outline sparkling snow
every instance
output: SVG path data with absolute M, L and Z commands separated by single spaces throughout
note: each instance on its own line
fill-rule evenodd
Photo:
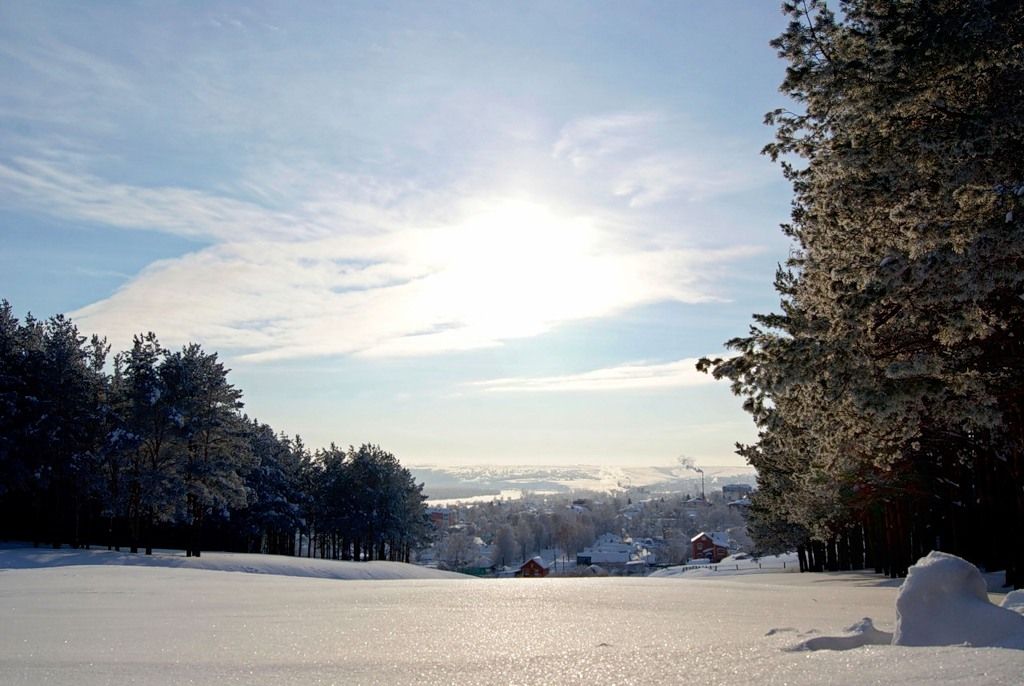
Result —
M 252 573 L 221 571 L 204 565 L 230 565 L 233 555 L 211 554 L 179 566 L 87 564 L 90 556 L 107 560 L 103 552 L 69 552 L 59 567 L 60 552 L 0 551 L 0 684 L 276 684 L 529 684 L 550 683 L 651 684 L 755 682 L 765 684 L 1019 684 L 1024 673 L 1024 651 L 1003 648 L 864 646 L 849 650 L 792 650 L 802 641 L 839 632 L 859 617 L 871 617 L 880 632 L 895 630 L 897 587 L 875 575 L 766 573 L 696 578 L 566 578 L 486 580 L 459 578 L 408 578 L 437 572 L 412 567 L 402 579 L 349 581 L 309 577 L 309 561 L 241 555 L 238 563 Z M 286 576 L 289 561 L 295 563 L 298 576 Z M 176 562 L 171 554 L 155 559 Z

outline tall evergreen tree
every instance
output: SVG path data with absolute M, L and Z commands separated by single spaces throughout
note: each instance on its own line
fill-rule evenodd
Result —
M 276 435 L 270 426 L 252 420 L 247 429 L 248 449 L 252 456 L 252 463 L 245 473 L 246 485 L 249 495 L 247 507 L 240 515 L 253 539 L 247 548 L 266 553 L 295 554 L 296 535 L 303 529 L 303 510 L 306 499 L 303 490 L 303 475 L 305 452 L 300 440 L 293 441 L 283 435 Z
M 171 451 L 176 459 L 172 466 L 183 489 L 181 500 L 177 504 L 177 520 L 184 523 L 188 530 L 186 556 L 200 556 L 203 521 L 210 511 L 227 512 L 229 508 L 243 508 L 247 500 L 243 474 L 250 459 L 249 446 L 243 441 L 243 429 L 241 392 L 228 382 L 227 371 L 217 359 L 217 353 L 205 354 L 198 344 L 189 344 L 179 352 L 166 354 L 159 367 L 159 375 L 165 394 L 167 411 L 171 420 Z
M 846 0 L 837 19 L 823 0 L 784 4 L 793 21 L 774 45 L 790 64 L 782 88 L 797 104 L 797 112 L 780 110 L 767 115 L 777 134 L 767 153 L 780 162 L 794 189 L 792 222 L 782 228 L 796 242 L 791 261 L 776 283 L 783 298 L 783 314 L 761 317 L 749 336 L 728 343 L 740 357 L 703 366 L 733 380 L 736 392 L 745 395 L 761 431 L 757 445 L 743 449 L 762 472 L 763 488 L 753 507 L 768 530 L 805 529 L 811 538 L 826 543 L 829 564 L 855 549 L 880 569 L 899 576 L 916 557 L 935 547 L 963 554 L 986 567 L 1006 566 L 1008 584 L 1024 585 L 1024 330 L 1024 14 L 1024 3 L 992 0 Z M 1012 538 L 995 540 L 992 521 L 1005 522 Z
M 27 420 L 25 409 L 26 380 L 25 371 L 25 351 L 23 343 L 23 329 L 9 302 L 3 299 L 0 303 L 0 502 L 5 502 L 27 489 L 31 476 L 31 471 L 25 451 Z
M 152 553 L 151 531 L 157 522 L 173 520 L 175 502 L 179 501 L 182 490 L 171 446 L 176 419 L 160 370 L 165 351 L 154 333 L 150 332 L 143 336 L 134 336 L 132 349 L 119 355 L 117 362 L 122 380 L 118 387 L 123 394 L 121 401 L 125 426 L 125 439 L 122 443 L 126 451 L 124 483 L 131 552 L 136 552 L 145 538 L 146 554 Z

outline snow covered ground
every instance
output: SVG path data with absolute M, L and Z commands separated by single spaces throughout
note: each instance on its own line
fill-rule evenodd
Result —
M 135 554 L 98 549 L 86 550 L 19 547 L 0 549 L 0 570 L 93 565 L 141 566 L 229 572 L 237 572 L 345 580 L 383 580 L 441 578 L 467 578 L 461 574 L 394 562 L 379 561 L 369 562 L 353 562 L 238 553 L 205 552 L 198 558 L 186 557 L 183 551 L 156 550 L 153 555 Z
M 773 555 L 754 558 L 746 554 L 741 554 L 724 558 L 718 563 L 695 562 L 691 564 L 667 567 L 651 574 L 652 577 L 684 577 L 688 578 L 707 577 L 717 577 L 763 573 L 767 571 L 799 573 L 799 561 L 795 552 L 781 555 Z
M 897 587 L 872 575 L 768 573 L 676 578 L 586 578 L 479 580 L 456 577 L 410 578 L 435 572 L 411 567 L 404 576 L 383 566 L 365 566 L 391 580 L 340 581 L 335 578 L 310 578 L 310 561 L 208 553 L 197 561 L 168 555 L 153 557 L 170 565 L 116 563 L 104 552 L 0 550 L 0 684 L 272 684 L 276 686 L 366 683 L 395 684 L 503 683 L 736 684 L 1020 684 L 1024 673 L 1024 651 L 1004 648 L 912 647 L 867 644 L 848 650 L 813 650 L 809 639 L 853 634 L 845 629 L 868 616 L 879 632 L 895 632 Z M 354 571 L 333 575 L 353 579 Z

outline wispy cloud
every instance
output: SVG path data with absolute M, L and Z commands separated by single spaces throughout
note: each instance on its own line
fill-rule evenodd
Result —
M 59 96 L 69 100 L 80 96 L 79 85 L 84 81 L 109 93 L 114 93 L 121 98 L 130 97 L 135 87 L 130 71 L 89 51 L 80 49 L 48 36 L 39 36 L 33 41 L 6 41 L 0 44 L 0 59 L 14 63 L 31 72 L 38 84 L 53 85 L 45 94 L 49 97 Z M 60 111 L 50 113 L 63 119 L 75 116 L 73 112 Z M 24 92 L 19 91 L 18 96 L 27 94 L 27 87 Z
M 731 168 L 702 163 L 666 132 L 677 123 L 660 112 L 628 112 L 571 120 L 554 142 L 537 124 L 512 147 L 534 147 L 526 162 L 511 177 L 554 179 L 551 189 L 489 177 L 476 183 L 458 175 L 444 184 L 424 176 L 367 166 L 378 173 L 338 173 L 348 165 L 282 156 L 221 175 L 217 182 L 175 183 L 188 169 L 162 175 L 160 183 L 128 182 L 116 153 L 55 143 L 56 137 L 20 140 L 0 157 L 0 195 L 4 206 L 96 226 L 171 234 L 194 239 L 200 247 L 190 253 L 150 264 L 108 297 L 71 313 L 84 330 L 106 333 L 118 347 L 127 347 L 135 333 L 153 329 L 168 346 L 195 340 L 253 361 L 328 355 L 425 355 L 497 346 L 511 340 L 541 335 L 567 322 L 614 316 L 637 306 L 666 301 L 692 303 L 714 300 L 723 267 L 756 251 L 751 246 L 696 250 L 675 234 L 658 233 L 639 214 L 593 202 L 592 185 L 627 200 L 631 207 L 644 207 L 682 195 L 717 193 L 738 178 Z M 210 115 L 212 132 L 226 119 L 248 122 L 251 102 L 232 97 L 227 79 L 194 78 L 183 92 Z M 85 78 L 108 94 L 126 92 L 134 107 L 146 110 L 139 74 L 95 56 L 84 62 Z M 57 64 L 51 87 L 74 81 L 78 50 L 49 44 L 9 56 L 38 71 Z M 47 109 L 24 94 L 24 112 Z M 557 186 L 567 160 L 574 179 Z M 221 62 L 198 71 L 231 71 Z M 178 131 L 191 131 L 188 117 L 177 122 Z M 290 108 L 270 113 L 284 119 Z M 579 183 L 578 175 L 600 181 Z
M 489 392 L 514 393 L 533 392 L 537 393 L 556 392 L 603 392 L 612 391 L 670 389 L 705 385 L 716 383 L 715 378 L 696 370 L 697 358 L 688 358 L 673 362 L 654 364 L 637 363 L 593 370 L 577 374 L 556 376 L 503 378 L 470 383 L 470 387 Z
M 642 304 L 661 301 L 702 302 L 713 298 L 710 271 L 751 251 L 742 247 L 718 251 L 637 247 L 606 228 L 599 218 L 564 214 L 540 204 L 515 197 L 433 198 L 445 211 L 420 199 L 370 211 L 357 204 L 316 201 L 288 214 L 288 226 L 319 227 L 301 240 L 273 231 L 281 215 L 246 204 L 242 217 L 222 221 L 219 213 L 234 202 L 217 205 L 218 213 L 193 212 L 194 224 L 221 242 L 178 258 L 155 262 L 110 297 L 71 313 L 86 330 L 102 331 L 123 347 L 138 331 L 155 330 L 170 344 L 193 340 L 238 351 L 251 361 L 341 354 L 420 355 L 495 346 L 512 339 L 536 336 L 569 321 L 610 316 Z M 130 225 L 163 222 L 166 198 L 140 203 L 138 196 L 127 204 L 111 203 L 104 213 Z M 243 230 L 249 220 L 256 230 Z
M 380 355 L 423 355 L 496 346 L 511 340 L 539 335 L 567 322 L 612 316 L 652 302 L 703 302 L 715 299 L 715 284 L 724 265 L 757 251 L 748 245 L 715 250 L 689 248 L 668 238 L 636 237 L 625 218 L 532 194 L 527 196 L 484 189 L 428 190 L 411 183 L 280 164 L 226 187 L 202 190 L 172 186 L 143 186 L 105 180 L 78 157 L 19 157 L 0 162 L 0 186 L 8 203 L 69 220 L 133 230 L 163 232 L 194 238 L 206 245 L 191 253 L 151 264 L 107 298 L 71 313 L 85 330 L 102 332 L 121 348 L 139 331 L 154 330 L 170 345 L 196 340 L 212 347 L 237 351 L 252 361 L 343 354 Z
M 626 199 L 631 207 L 643 207 L 670 200 L 696 201 L 741 190 L 773 179 L 766 165 L 763 172 L 753 168 L 718 137 L 711 137 L 677 118 L 658 112 L 622 112 L 577 119 L 565 125 L 552 149 L 552 157 L 568 161 L 576 172 L 593 178 L 614 195 Z
M 252 203 L 203 191 L 172 186 L 150 188 L 110 182 L 86 172 L 44 159 L 18 157 L 7 163 L 0 162 L 0 186 L 7 195 L 8 202 L 30 209 L 78 221 L 86 221 L 119 228 L 157 231 L 194 238 L 229 240 L 245 235 L 255 238 L 284 237 L 300 238 L 317 234 L 316 217 L 273 211 Z
M 115 270 L 99 269 L 94 269 L 80 266 L 75 268 L 74 273 L 85 278 L 98 279 L 116 279 L 122 281 L 130 279 L 132 275 L 127 273 Z
M 568 123 L 564 126 L 552 152 L 555 157 L 567 159 L 578 170 L 587 170 L 610 157 L 641 147 L 647 146 L 654 128 L 666 120 L 666 116 L 653 112 L 624 112 L 581 118 Z
M 489 347 L 542 334 L 568 322 L 611 317 L 655 301 L 693 303 L 717 299 L 724 267 L 756 251 L 748 245 L 715 250 L 693 246 L 707 226 L 685 226 L 677 215 L 636 208 L 727 191 L 749 181 L 728 156 L 666 110 L 634 110 L 571 118 L 560 129 L 536 103 L 559 79 L 528 87 L 520 98 L 504 96 L 533 67 L 505 72 L 476 64 L 476 51 L 453 50 L 448 22 L 395 26 L 389 12 L 378 18 L 394 35 L 367 29 L 347 35 L 354 41 L 302 42 L 308 26 L 289 14 L 250 10 L 171 11 L 167 18 L 180 33 L 155 28 L 142 12 L 132 25 L 138 30 L 102 40 L 119 11 L 83 11 L 63 22 L 48 17 L 37 32 L 7 32 L 0 48 L 8 104 L 0 104 L 0 120 L 32 123 L 0 135 L 0 206 L 74 224 L 170 234 L 195 240 L 195 251 L 149 264 L 107 297 L 71 313 L 84 330 L 102 332 L 123 348 L 135 333 L 153 329 L 168 346 L 193 340 L 255 360 L 331 355 L 424 355 Z M 181 51 L 180 36 L 190 36 L 189 50 Z

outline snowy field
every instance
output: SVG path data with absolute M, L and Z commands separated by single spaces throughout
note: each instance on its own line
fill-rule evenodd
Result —
M 210 553 L 195 561 L 164 553 L 136 565 L 118 563 L 128 556 L 96 551 L 0 550 L 0 684 L 273 684 L 277 686 L 324 684 L 580 684 L 1021 684 L 1024 679 L 1024 649 L 866 645 L 849 650 L 809 650 L 813 646 L 842 647 L 847 627 L 868 616 L 880 632 L 895 631 L 897 587 L 873 575 L 768 573 L 695 577 L 476 580 L 405 565 L 366 565 Z

